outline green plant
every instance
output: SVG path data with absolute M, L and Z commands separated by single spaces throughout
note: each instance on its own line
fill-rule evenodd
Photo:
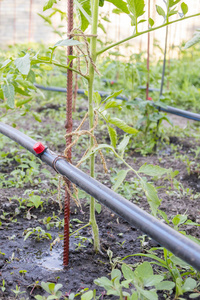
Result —
M 177 299 L 186 292 L 193 292 L 197 286 L 197 280 L 190 277 L 188 276 L 192 276 L 196 275 L 197 271 L 186 263 L 180 259 L 178 258 L 166 249 L 164 248 L 153 248 L 149 250 L 148 249 L 147 254 L 142 253 L 138 253 L 130 256 L 139 256 L 148 257 L 148 258 L 154 260 L 150 263 L 152 263 L 167 270 L 167 271 L 166 275 L 168 279 L 170 276 L 173 281 L 174 285 L 171 287 L 173 288 L 175 284 L 175 298 L 173 299 Z M 159 251 L 162 249 L 163 251 L 163 258 L 160 258 L 155 252 L 155 251 Z M 121 264 L 127 257 L 130 257 L 129 255 L 121 260 Z M 191 298 L 193 297 L 192 295 Z
M 18 296 L 26 292 L 24 291 L 20 291 L 20 287 L 17 285 L 16 284 L 16 288 L 14 291 L 12 288 L 12 292 L 15 294 L 16 300 L 18 297 Z
M 40 207 L 39 206 L 43 207 L 43 201 L 42 201 L 40 196 L 38 195 L 31 195 L 28 200 L 27 206 L 31 207 L 34 206 L 36 208 Z
M 2 283 L 1 289 L 3 293 L 4 293 L 6 289 L 5 284 L 5 280 L 3 278 Z
M 23 277 L 26 272 L 27 274 L 27 270 L 20 270 L 19 273 L 19 275 L 20 273 Z
M 125 296 L 127 300 L 136 299 L 158 299 L 157 291 L 161 290 L 164 291 L 172 291 L 175 285 L 174 283 L 170 281 L 164 280 L 164 276 L 160 275 L 154 275 L 152 267 L 149 262 L 145 262 L 140 265 L 133 271 L 130 267 L 125 264 L 122 265 L 122 274 L 119 269 L 113 269 L 111 273 L 111 280 L 105 277 L 97 278 L 99 279 L 94 280 L 94 283 L 106 289 L 107 295 L 113 295 L 118 296 L 120 300 L 123 300 Z M 120 281 L 123 273 L 124 281 Z
M 37 226 L 36 228 L 29 228 L 24 231 L 25 237 L 24 236 L 24 241 L 29 237 L 32 235 L 34 236 L 32 237 L 38 241 L 42 240 L 43 239 L 50 239 L 51 241 L 52 237 L 51 234 L 46 232 L 41 227 Z
M 172 125 L 172 124 L 169 118 L 157 108 L 160 106 L 166 108 L 166 104 L 165 106 L 161 101 L 156 101 L 152 102 L 151 100 L 142 101 L 138 100 L 139 101 L 132 101 L 133 105 L 128 104 L 129 108 L 131 105 L 131 109 L 134 107 L 138 107 L 138 111 L 139 111 L 141 116 L 137 122 L 136 127 L 139 131 L 141 131 L 143 135 L 139 135 L 138 140 L 142 140 L 142 144 L 141 142 L 138 142 L 133 146 L 137 149 L 144 155 L 148 153 L 152 153 L 152 152 L 155 148 L 159 139 L 162 139 L 162 132 L 159 132 L 160 124 L 161 126 L 162 121 L 166 121 Z M 145 149 L 143 149 L 142 145 L 145 145 Z
M 86 247 L 85 243 L 87 242 L 88 244 L 88 242 L 92 244 L 92 240 L 93 239 L 89 238 L 79 235 L 75 236 L 75 238 L 79 240 L 78 243 L 75 243 L 76 247 L 75 251 L 76 250 L 80 250 L 78 249 L 84 248 Z
M 44 300 L 44 299 L 48 300 L 53 299 L 60 299 L 63 295 L 61 291 L 59 290 L 62 288 L 62 284 L 57 284 L 49 282 L 46 282 L 46 283 L 42 281 L 41 283 L 41 287 L 48 293 L 52 296 L 44 297 L 39 295 L 35 296 L 35 299 L 40 300 Z
M 0 251 L 0 255 L 3 255 L 4 257 L 5 253 L 1 252 L 1 249 Z
M 89 62 L 89 74 L 83 75 L 78 68 L 71 68 L 70 65 L 72 59 L 75 63 L 77 56 L 68 56 L 69 64 L 64 63 L 62 58 L 59 60 L 55 59 L 56 53 L 58 47 L 81 45 L 81 43 L 75 39 L 62 40 L 57 42 L 54 46 L 49 48 L 46 55 L 42 55 L 31 50 L 25 52 L 21 51 L 18 58 L 11 57 L 1 63 L 0 70 L 2 74 L 2 87 L 0 91 L 0 96 L 8 102 L 3 103 L 5 108 L 24 107 L 26 112 L 30 109 L 29 102 L 32 99 L 36 89 L 33 83 L 38 66 L 42 69 L 44 64 L 50 66 L 59 67 L 66 70 L 68 69 L 80 75 L 88 83 L 88 109 L 89 123 L 91 132 L 90 139 L 90 176 L 95 177 L 95 151 L 91 151 L 95 145 L 94 130 L 94 116 L 98 113 L 105 121 L 108 127 L 109 134 L 113 147 L 116 146 L 116 142 L 117 138 L 116 131 L 113 126 L 121 129 L 130 134 L 136 135 L 137 131 L 120 119 L 111 117 L 99 108 L 95 110 L 93 105 L 94 101 L 99 104 L 101 101 L 99 96 L 94 93 L 94 86 L 95 72 L 98 73 L 96 66 L 97 59 L 101 54 L 134 38 L 164 27 L 181 20 L 170 21 L 170 17 L 179 12 L 176 5 L 181 2 L 182 20 L 200 15 L 200 13 L 187 17 L 188 7 L 184 2 L 169 0 L 165 2 L 166 5 L 165 10 L 156 4 L 156 10 L 158 14 L 163 17 L 164 22 L 160 25 L 154 27 L 154 21 L 151 17 L 147 22 L 147 29 L 143 31 L 139 31 L 140 23 L 144 21 L 142 18 L 145 12 L 145 4 L 143 0 L 139 2 L 135 0 L 127 2 L 120 0 L 113 4 L 118 9 L 129 16 L 134 30 L 132 35 L 120 41 L 103 46 L 101 49 L 97 49 L 97 34 L 99 14 L 99 5 L 103 7 L 104 1 L 95 0 L 91 1 L 81 2 L 78 1 L 74 2 L 80 15 L 80 27 L 83 32 L 91 25 L 90 46 L 90 53 L 84 54 L 87 58 Z M 91 197 L 90 204 L 90 222 L 93 231 L 94 245 L 95 251 L 99 251 L 100 247 L 98 228 L 95 217 L 95 201 Z M 142 186 L 150 203 L 153 213 L 155 216 L 157 207 L 160 203 L 153 187 L 148 183 L 141 179 Z M 24 167 L 12 172 L 15 179 L 24 178 L 26 174 Z M 107 108 L 116 107 L 116 103 L 111 101 L 109 96 L 106 101 Z M 48 0 L 43 9 L 46 10 L 52 7 L 55 1 Z M 15 102 L 14 97 L 15 93 L 23 96 L 23 100 Z M 33 117 L 39 121 L 41 121 L 37 113 L 32 112 Z M 152 199 L 150 199 L 150 190 L 154 195 L 154 203 L 152 206 Z M 50 24 L 50 16 L 45 19 Z M 101 146 L 98 150 L 105 147 Z M 85 39 L 88 39 L 86 34 Z
M 55 215 L 55 212 L 53 212 L 53 216 L 52 217 L 48 216 L 50 217 L 44 217 L 44 219 L 39 221 L 42 221 L 43 224 L 46 225 L 47 230 L 49 230 L 53 227 L 55 226 L 55 227 L 60 229 L 64 227 L 64 219 L 62 219 Z

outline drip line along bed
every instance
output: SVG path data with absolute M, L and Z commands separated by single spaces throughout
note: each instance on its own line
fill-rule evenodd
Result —
M 199 70 L 195 70 L 200 55 L 181 55 L 175 62 L 171 73 L 168 46 L 169 26 L 200 16 L 200 12 L 190 13 L 190 7 L 182 0 L 163 1 L 163 7 L 149 1 L 107 0 L 67 1 L 67 13 L 56 7 L 58 1 L 47 0 L 42 8 L 46 15 L 39 14 L 60 38 L 51 45 L 26 45 L 25 49 L 15 46 L 0 58 L 1 83 L 0 88 L 0 105 L 2 112 L 0 126 L 1 137 L 0 144 L 1 163 L 0 168 L 0 231 L 0 299 L 72 300 L 76 298 L 81 300 L 114 299 L 125 300 L 194 299 L 200 297 L 200 244 L 199 235 L 200 217 L 199 200 L 200 196 L 199 125 L 188 121 L 187 127 L 177 128 L 162 111 L 196 121 L 200 121 L 200 115 L 187 111 L 191 107 L 198 112 L 199 106 L 196 100 L 199 95 Z M 111 22 L 105 12 L 106 2 L 110 2 L 115 8 L 111 13 L 124 14 L 130 22 L 131 33 L 121 39 L 109 41 L 103 22 Z M 154 67 L 150 60 L 151 32 L 165 29 L 164 57 L 162 65 L 156 56 Z M 147 55 L 140 53 L 121 57 L 120 45 L 147 35 Z M 58 72 L 65 73 L 66 88 L 52 87 L 48 85 L 64 85 L 62 76 L 51 76 L 46 72 L 52 70 L 52 74 Z M 160 87 L 158 96 L 154 96 L 153 102 L 149 96 L 151 82 Z M 33 36 L 31 32 L 33 0 L 29 3 L 29 43 Z M 199 31 L 184 46 L 185 50 L 195 45 L 199 38 Z M 191 96 L 184 105 L 185 110 L 164 105 L 162 101 L 178 107 L 187 95 Z M 62 25 L 55 28 L 52 16 L 59 14 Z M 101 92 L 103 81 L 105 90 L 116 84 L 122 90 Z M 65 104 L 59 94 L 51 93 L 57 91 L 68 94 Z M 146 99 L 139 89 L 146 81 Z M 130 97 L 122 95 L 123 90 L 130 92 Z M 101 41 L 100 29 L 106 34 Z M 14 16 L 18 12 L 14 0 Z M 169 122 L 170 127 L 166 128 L 163 121 Z M 106 76 L 117 80 L 108 82 Z M 48 97 L 39 89 L 48 91 Z M 124 80 L 120 79 L 123 67 Z M 168 99 L 162 94 L 165 88 Z M 77 94 L 87 96 L 78 98 L 76 103 Z M 184 59 L 188 62 L 186 71 Z
M 40 194 L 44 204 L 43 209 L 33 207 L 28 214 L 29 209 L 25 203 L 19 208 L 18 200 L 23 192 L 23 188 L 6 190 L 1 203 L 2 212 L 9 214 L 7 220 L 2 220 L 3 235 L 1 235 L 0 244 L 1 253 L 5 253 L 5 255 L 1 255 L 1 273 L 6 282 L 7 292 L 5 299 L 14 293 L 10 290 L 15 290 L 17 284 L 22 292 L 30 298 L 42 292 L 39 286 L 43 280 L 45 282 L 61 283 L 63 295 L 72 292 L 78 293 L 79 291 L 87 288 L 92 289 L 96 288 L 99 294 L 104 293 L 104 289 L 97 286 L 93 283 L 94 278 L 105 276 L 112 270 L 108 255 L 111 250 L 113 257 L 125 257 L 130 254 L 145 253 L 149 249 L 153 247 L 159 247 L 160 243 L 150 239 L 134 226 L 130 227 L 127 222 L 102 206 L 102 210 L 101 214 L 97 216 L 100 230 L 102 253 L 96 255 L 90 242 L 91 232 L 89 226 L 83 229 L 78 237 L 73 236 L 70 238 L 69 253 L 69 266 L 67 270 L 63 269 L 62 254 L 63 253 L 61 236 L 63 231 L 62 222 L 63 215 L 59 213 L 59 206 L 54 195 L 54 201 L 50 200 L 45 204 L 45 196 L 41 195 L 37 185 L 33 189 L 36 196 Z M 198 207 L 198 200 L 189 200 L 189 195 L 178 198 L 174 196 L 168 196 L 161 193 L 163 200 L 162 207 L 169 215 L 174 213 L 170 209 L 170 202 L 172 207 L 176 203 L 178 212 L 183 213 L 187 210 L 188 219 L 192 219 L 193 222 L 198 221 L 198 213 L 194 212 L 194 206 Z M 72 201 L 71 206 L 71 224 L 73 231 L 77 229 L 88 222 L 88 207 L 84 205 L 88 202 L 83 199 L 82 209 L 76 207 Z M 31 237 L 24 241 L 27 228 L 37 228 L 38 226 L 52 235 L 52 239 L 50 240 L 43 238 L 37 241 Z M 158 159 L 156 156 L 144 158 L 133 152 L 131 155 L 136 157 L 138 165 L 141 165 L 144 161 L 158 163 Z M 192 183 L 192 174 L 190 182 L 188 179 L 186 170 L 183 163 L 179 167 L 183 185 L 187 185 Z M 135 202 L 144 209 L 148 211 L 148 206 L 145 199 L 140 196 L 139 202 L 137 202 L 137 193 L 133 193 L 131 202 Z M 9 135 L 19 142 L 21 133 L 16 135 L 16 130 L 1 123 L 1 133 L 3 128 L 9 129 Z M 180 144 L 180 151 L 188 152 L 191 146 L 183 140 L 175 140 L 171 142 Z M 126 263 L 134 264 L 141 263 L 142 256 L 135 256 L 125 259 Z M 163 153 L 159 157 L 163 159 L 165 165 L 170 166 L 171 162 L 170 156 Z M 33 147 L 36 141 L 33 140 L 22 134 L 23 137 L 31 148 L 31 152 L 34 153 Z M 187 227 L 187 232 L 192 234 L 198 237 L 198 231 L 195 226 Z M 44 189 L 49 189 L 49 184 L 45 182 L 44 174 L 42 173 L 36 177 L 42 176 L 42 181 L 38 186 L 42 185 Z M 52 162 L 56 156 L 47 149 L 47 153 L 46 160 Z M 55 238 L 60 234 L 61 241 L 56 243 L 50 251 L 50 245 Z M 104 181 L 105 177 L 98 167 L 99 180 Z M 68 165 L 66 161 L 58 160 L 57 163 L 62 169 L 62 165 Z M 48 226 L 46 221 L 50 216 L 54 226 Z M 7 200 L 12 197 L 11 193 L 18 193 L 11 202 Z M 77 180 L 74 172 L 76 169 L 72 166 L 71 174 L 74 174 L 74 180 Z M 159 292 L 159 299 L 164 299 L 163 295 L 167 293 Z M 10 167 L 6 172 L 16 168 L 13 162 Z M 104 299 L 115 299 L 114 296 L 104 296 Z M 111 156 L 109 164 L 114 165 Z M 88 176 L 80 172 L 81 176 L 88 178 Z M 198 181 L 194 187 L 198 191 Z M 144 215 L 153 220 L 151 216 L 144 213 Z M 97 183 L 97 187 L 101 190 L 101 185 Z M 116 263 L 118 267 L 121 265 L 120 261 Z M 58 217 L 53 219 L 53 213 Z M 162 257 L 162 254 L 158 252 L 157 255 Z M 56 174 L 52 168 L 52 174 Z M 41 172 L 45 166 L 40 168 Z M 14 162 L 14 155 L 11 160 Z M 141 242 L 144 237 L 144 244 Z M 130 191 L 134 192 L 133 187 Z M 78 180 L 78 184 L 82 181 Z M 26 198 L 25 194 L 22 198 Z M 35 283 L 39 281 L 38 285 Z
M 200 246 L 164 224 L 152 216 L 139 209 L 139 208 L 117 194 L 100 183 L 74 167 L 61 157 L 57 156 L 40 143 L 33 140 L 32 139 L 9 126 L 5 124 L 0 123 L 0 132 L 18 143 L 31 152 L 39 156 L 41 160 L 45 162 L 53 168 L 59 173 L 75 184 L 80 188 L 106 206 L 133 226 L 141 230 L 160 244 L 185 261 L 190 264 L 200 272 Z

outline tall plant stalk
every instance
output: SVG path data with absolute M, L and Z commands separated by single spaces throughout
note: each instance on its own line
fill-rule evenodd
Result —
M 95 65 L 96 59 L 96 50 L 97 34 L 98 20 L 98 16 L 99 0 L 93 0 L 92 5 L 92 24 L 91 33 L 92 35 L 90 43 L 90 51 L 92 60 Z M 92 128 L 94 124 L 94 117 L 93 96 L 94 74 L 94 68 L 92 63 L 90 60 L 89 67 L 88 89 L 88 96 L 89 108 L 88 106 L 89 122 L 90 128 Z M 92 227 L 94 243 L 94 248 L 95 252 L 100 250 L 99 234 L 98 226 L 96 222 L 95 213 L 95 199 L 91 196 L 90 203 L 90 223 Z M 94 177 L 95 173 L 95 154 L 92 154 L 90 158 L 90 173 L 91 177 Z M 94 143 L 93 139 L 94 138 L 90 137 L 90 149 L 93 147 Z

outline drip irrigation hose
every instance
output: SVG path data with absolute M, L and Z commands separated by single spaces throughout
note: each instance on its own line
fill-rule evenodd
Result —
M 185 236 L 160 221 L 110 189 L 83 172 L 45 147 L 43 145 L 43 151 L 38 157 L 47 164 L 55 169 L 61 174 L 87 193 L 98 200 L 102 204 L 106 206 L 121 217 L 127 221 L 130 225 L 139 229 L 177 256 L 192 266 L 200 272 L 200 246 Z M 0 122 L 0 132 L 11 139 L 15 141 L 32 153 L 36 155 L 36 154 L 33 148 L 37 143 L 36 141 L 12 127 Z
M 150 87 L 149 86 L 148 91 L 153 92 L 153 91 L 160 92 L 160 89 L 156 88 L 152 88 Z M 139 89 L 146 90 L 147 87 L 145 86 L 138 86 Z
M 161 107 L 163 106 L 155 105 L 153 101 L 151 101 L 157 109 L 158 108 L 160 109 L 158 110 L 168 113 L 173 114 L 189 119 L 196 121 L 200 121 L 200 114 L 190 112 L 185 110 L 180 110 L 182 109 L 175 108 L 171 106 L 167 106 L 166 108 Z M 138 97 L 137 97 L 133 100 L 142 101 L 144 100 Z
M 67 89 L 66 88 L 56 87 L 46 87 L 38 84 L 34 84 L 35 86 L 36 87 L 43 90 L 58 92 L 62 92 L 67 93 Z M 111 95 L 106 92 L 102 91 L 98 91 L 98 93 L 99 93 L 101 97 L 107 97 Z M 128 101 L 128 98 L 124 96 L 117 96 L 116 99 L 127 101 Z M 85 93 L 84 89 L 78 89 L 77 92 L 78 94 L 82 94 L 85 95 Z
M 164 108 L 160 106 L 156 105 L 157 108 L 164 112 L 173 114 L 189 119 L 196 121 L 200 121 L 200 114 L 194 113 L 188 111 L 175 108 L 171 106 L 167 106 L 167 108 Z M 67 90 L 65 88 L 49 87 L 45 87 L 41 85 L 35 84 L 36 87 L 44 90 L 60 92 L 65 92 L 65 94 Z M 106 92 L 100 91 L 100 92 L 98 91 L 101 97 L 105 97 L 109 96 Z M 116 99 L 118 99 L 128 101 L 128 98 L 121 96 L 117 96 Z M 78 89 L 78 94 L 84 94 L 84 90 L 80 89 Z M 150 88 L 149 87 L 149 91 L 153 90 L 156 91 L 160 91 L 160 89 Z M 141 98 L 135 98 L 135 100 L 143 101 L 142 100 Z M 146 87 L 145 87 L 141 87 L 139 88 L 146 89 Z
M 166 109 L 160 106 L 155 105 L 157 106 L 155 107 L 158 107 L 160 111 L 161 111 L 173 114 L 189 119 L 196 121 L 200 121 L 200 114 L 194 113 L 187 111 L 179 109 L 169 106 L 168 105 Z

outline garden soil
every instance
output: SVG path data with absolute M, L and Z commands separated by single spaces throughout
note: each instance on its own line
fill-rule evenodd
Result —
M 8 201 L 12 196 L 23 197 L 24 191 L 33 188 L 27 184 L 22 188 L 4 188 L 0 190 L 0 215 L 2 224 L 0 228 L 0 287 L 3 279 L 5 280 L 5 289 L 4 293 L 0 290 L 0 299 L 15 299 L 16 284 L 23 293 L 19 295 L 18 299 L 34 299 L 35 295 L 44 293 L 40 286 L 41 281 L 59 283 L 63 284 L 62 293 L 67 296 L 72 292 L 77 293 L 86 288 L 97 289 L 97 294 L 101 295 L 100 299 L 118 299 L 113 296 L 105 296 L 105 290 L 94 285 L 94 280 L 102 276 L 109 277 L 113 264 L 120 268 L 119 258 L 141 252 L 145 253 L 149 248 L 160 246 L 157 242 L 149 238 L 136 228 L 132 227 L 125 221 L 103 206 L 97 218 L 101 243 L 101 253 L 94 253 L 91 241 L 92 234 L 90 226 L 78 232 L 82 239 L 72 236 L 70 240 L 69 253 L 69 264 L 67 268 L 62 267 L 63 243 L 62 237 L 63 229 L 54 227 L 47 230 L 43 222 L 44 218 L 56 214 L 61 220 L 64 214 L 59 212 L 57 196 L 53 197 L 42 208 L 23 208 L 19 210 L 19 204 L 17 200 Z M 179 171 L 177 178 L 182 184 L 184 189 L 189 188 L 193 193 L 200 192 L 200 181 L 198 172 L 188 175 L 186 165 L 180 160 L 173 156 L 173 146 L 176 145 L 180 154 L 185 154 L 189 157 L 194 156 L 192 149 L 196 146 L 196 142 L 193 138 L 183 139 L 171 136 L 169 146 L 156 154 L 144 157 L 130 149 L 126 156 L 127 161 L 133 168 L 137 169 L 146 162 L 159 165 L 165 168 L 172 168 Z M 161 209 L 168 215 L 169 219 L 176 214 L 187 214 L 189 219 L 195 222 L 200 222 L 199 197 L 193 198 L 185 194 L 183 190 L 171 195 L 166 193 L 167 188 L 170 183 L 161 179 L 153 182 L 155 186 L 159 187 L 158 192 L 159 196 L 162 200 Z M 88 222 L 89 218 L 89 207 L 86 199 L 82 201 L 82 207 L 78 208 L 71 199 L 71 230 L 76 230 Z M 43 239 L 38 241 L 30 237 L 24 241 L 24 236 L 27 228 L 39 226 L 52 235 L 52 240 Z M 134 193 L 129 200 L 150 213 L 149 206 L 145 197 Z M 100 181 L 111 187 L 108 175 L 103 174 L 102 167 L 99 159 L 96 169 Z M 200 239 L 198 228 L 194 226 L 185 226 L 184 231 Z M 139 256 L 126 258 L 125 262 L 134 265 L 145 260 Z M 13 157 L 13 163 L 10 167 L 0 166 L 0 171 L 6 174 L 16 168 L 16 163 Z M 107 161 L 109 170 L 117 163 L 110 153 Z M 134 175 L 129 172 L 125 181 L 134 182 Z M 44 182 L 42 187 L 45 192 L 50 184 Z M 112 259 L 108 257 L 108 250 L 112 251 Z M 158 299 L 164 299 L 164 295 L 160 294 Z M 54 244 L 50 250 L 50 245 L 54 240 Z M 53 175 L 54 171 L 47 167 Z M 44 191 L 43 199 L 47 196 Z M 119 163 L 118 167 L 123 168 Z M 37 187 L 33 187 L 36 192 Z M 60 239 L 55 240 L 60 235 Z

